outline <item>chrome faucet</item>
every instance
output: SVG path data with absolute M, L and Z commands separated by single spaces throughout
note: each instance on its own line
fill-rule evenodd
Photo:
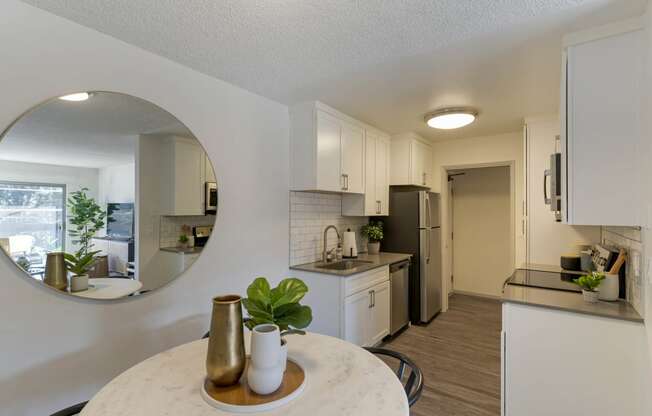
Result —
M 337 235 L 338 241 L 338 247 L 341 243 L 341 238 L 339 233 L 337 229 L 334 225 L 330 225 L 325 228 L 323 238 L 323 248 L 322 259 L 324 263 L 330 262 L 329 257 L 329 252 L 327 248 L 327 236 L 328 232 L 331 228 L 334 229 Z

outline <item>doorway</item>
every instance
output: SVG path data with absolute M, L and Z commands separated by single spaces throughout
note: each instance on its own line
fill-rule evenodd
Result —
M 514 262 L 513 199 L 511 172 L 510 166 L 495 166 L 452 170 L 448 170 L 449 186 L 449 205 L 450 247 L 449 252 L 451 268 L 451 288 L 453 292 L 493 297 L 500 297 L 502 290 L 502 285 L 505 279 L 512 271 Z

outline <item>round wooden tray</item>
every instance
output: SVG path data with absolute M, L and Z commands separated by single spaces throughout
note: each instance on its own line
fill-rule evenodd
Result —
M 204 379 L 201 391 L 202 396 L 209 404 L 218 409 L 229 412 L 242 413 L 252 413 L 266 411 L 279 407 L 298 397 L 305 388 L 306 376 L 304 369 L 295 361 L 288 359 L 286 370 L 281 386 L 275 392 L 268 395 L 259 395 L 250 389 L 246 380 L 247 368 L 243 374 L 239 383 L 229 387 L 216 387 L 208 379 Z M 247 357 L 247 366 L 249 365 L 249 357 Z

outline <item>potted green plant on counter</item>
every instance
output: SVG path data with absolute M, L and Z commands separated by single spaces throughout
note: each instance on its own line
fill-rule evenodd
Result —
M 367 254 L 378 254 L 380 250 L 380 241 L 384 238 L 383 229 L 383 223 L 379 221 L 374 222 L 370 220 L 369 224 L 363 226 L 361 229 L 362 234 L 368 238 L 367 247 Z
M 598 301 L 598 296 L 599 292 L 596 290 L 605 278 L 604 273 L 596 272 L 592 272 L 592 273 L 585 275 L 573 280 L 574 283 L 581 287 L 583 295 L 585 301 L 590 303 L 594 303 Z
M 89 271 L 95 266 L 95 255 L 100 251 L 92 251 L 82 255 L 78 252 L 74 254 L 70 253 L 64 253 L 64 257 L 67 269 L 72 275 L 70 281 L 70 288 L 71 292 L 77 292 L 89 289 L 88 288 Z
M 245 323 L 246 327 L 251 330 L 258 325 L 265 324 L 276 324 L 281 332 L 281 358 L 284 368 L 287 360 L 287 344 L 284 337 L 291 334 L 305 334 L 304 330 L 312 321 L 312 311 L 309 306 L 299 304 L 308 291 L 308 287 L 302 280 L 295 278 L 287 278 L 282 281 L 273 289 L 265 277 L 258 277 L 247 289 L 247 297 L 241 300 L 249 315 L 249 319 Z

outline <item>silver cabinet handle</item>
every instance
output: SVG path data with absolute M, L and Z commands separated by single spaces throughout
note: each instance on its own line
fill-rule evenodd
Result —
M 376 202 L 376 214 L 381 214 L 382 210 L 381 209 L 381 202 L 382 201 L 378 200 Z
M 372 290 L 372 307 L 375 307 L 375 290 Z
M 342 174 L 343 183 L 342 190 L 348 190 L 349 187 L 348 174 Z
M 422 185 L 426 185 L 426 174 L 425 171 L 422 175 Z
M 371 290 L 367 293 L 369 293 L 369 304 L 368 308 L 373 308 L 373 291 Z
M 548 169 L 547 168 L 544 172 L 543 179 L 543 184 L 544 202 L 547 206 L 552 204 L 552 199 L 548 197 L 547 184 L 547 180 L 546 182 L 547 177 L 551 176 L 552 172 Z

